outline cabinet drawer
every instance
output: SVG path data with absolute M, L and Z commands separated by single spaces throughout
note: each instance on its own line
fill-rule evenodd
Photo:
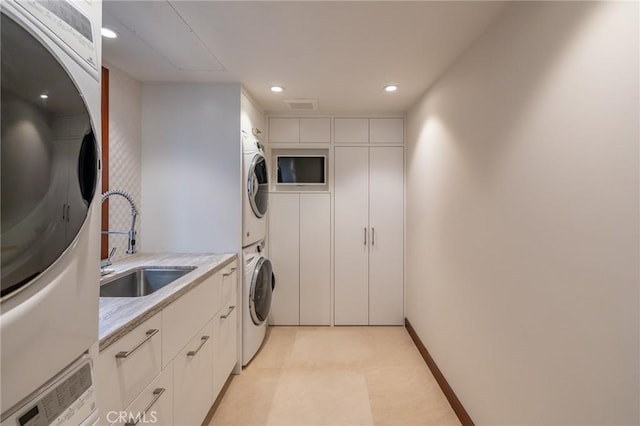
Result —
M 119 411 L 128 406 L 139 393 L 157 376 L 161 369 L 161 319 L 160 314 L 156 314 L 99 354 L 95 365 L 98 405 L 103 416 L 110 411 Z M 103 418 L 102 424 L 110 423 Z
M 195 287 L 165 308 L 162 312 L 163 338 L 162 347 L 162 363 L 164 367 L 175 357 L 205 324 L 220 307 L 222 301 L 220 297 L 222 274 L 217 273 Z
M 237 261 L 228 266 L 222 271 L 221 308 L 224 308 L 226 304 L 230 303 L 235 305 L 236 301 L 236 293 L 238 277 Z
M 148 385 L 128 407 L 117 415 L 113 412 L 105 414 L 108 421 L 119 419 L 113 424 L 120 426 L 135 424 L 141 425 L 146 424 L 169 425 L 173 425 L 173 380 L 171 368 L 165 368 L 156 378 L 152 383 Z
M 237 310 L 234 303 L 229 305 L 227 309 L 223 308 L 214 319 L 214 340 L 213 363 L 213 399 L 215 400 L 227 379 L 231 373 L 237 361 Z
M 173 362 L 174 392 L 174 421 L 176 425 L 200 425 L 208 412 L 213 403 L 212 384 L 212 373 L 213 319 L 204 326 L 177 356 Z

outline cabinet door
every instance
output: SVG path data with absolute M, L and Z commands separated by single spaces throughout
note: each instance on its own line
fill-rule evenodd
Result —
M 174 392 L 174 425 L 200 425 L 213 404 L 212 383 L 213 372 L 212 368 L 213 320 L 206 324 L 176 357 L 173 362 Z
M 331 122 L 330 118 L 300 118 L 300 143 L 331 143 Z
M 213 400 L 215 400 L 235 366 L 237 359 L 237 313 L 235 297 L 225 308 L 221 309 L 214 319 L 214 332 L 213 336 L 214 340 L 213 361 Z
M 173 419 L 173 383 L 172 370 L 169 365 L 169 368 L 165 368 L 138 396 L 124 411 L 126 414 L 126 418 L 113 412 L 107 412 L 105 416 L 107 420 L 117 418 L 119 420 L 113 425 L 123 426 L 134 423 L 141 424 L 145 424 L 170 425 L 174 424 Z
M 222 274 L 219 272 L 204 281 L 163 309 L 162 314 L 163 337 L 162 344 L 162 356 L 163 368 L 188 343 L 198 330 L 202 328 L 221 307 Z
M 334 135 L 335 143 L 369 143 L 369 119 L 365 118 L 336 118 L 334 121 Z
M 334 317 L 336 325 L 368 325 L 368 319 L 368 151 L 367 147 L 335 147 L 335 229 L 334 240 L 335 288 Z
M 300 194 L 300 315 L 300 325 L 330 325 L 330 232 L 330 194 Z
M 270 194 L 269 229 L 270 258 L 276 279 L 276 285 L 273 295 L 270 316 L 270 323 L 274 325 L 299 325 L 299 194 Z
M 403 321 L 403 204 L 403 147 L 371 147 L 370 152 L 369 178 L 370 186 L 369 212 L 370 224 L 369 292 L 369 325 L 401 325 Z
M 100 352 L 95 364 L 95 371 L 98 403 L 100 408 L 103 423 L 108 424 L 104 417 L 108 412 L 122 410 L 131 403 L 134 399 L 161 371 L 161 343 L 162 339 L 161 314 L 156 314 L 128 333 L 119 340 Z
M 269 118 L 269 141 L 273 143 L 299 143 L 300 139 L 300 118 Z
M 370 119 L 370 143 L 375 144 L 379 143 L 382 144 L 387 143 L 402 144 L 404 139 L 404 120 L 401 118 L 379 118 L 377 119 Z

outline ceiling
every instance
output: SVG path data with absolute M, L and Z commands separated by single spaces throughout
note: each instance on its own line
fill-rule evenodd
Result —
M 103 24 L 120 33 L 116 40 L 103 39 L 103 56 L 106 62 L 116 66 L 140 81 L 240 82 L 266 112 L 288 112 L 284 99 L 317 99 L 320 112 L 331 113 L 382 112 L 400 112 L 408 110 L 465 49 L 477 39 L 505 8 L 506 3 L 486 1 L 457 2 L 453 1 L 354 1 L 104 1 Z M 386 93 L 381 88 L 389 83 L 400 85 L 396 93 Z M 268 89 L 273 84 L 284 85 L 285 91 L 276 95 Z

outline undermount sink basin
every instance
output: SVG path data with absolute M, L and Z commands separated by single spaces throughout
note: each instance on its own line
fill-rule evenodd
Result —
M 132 270 L 123 275 L 117 276 L 110 279 L 100 286 L 100 297 L 140 297 L 149 295 L 164 287 L 179 278 L 187 274 L 197 268 L 192 266 L 185 266 L 183 267 L 141 267 Z

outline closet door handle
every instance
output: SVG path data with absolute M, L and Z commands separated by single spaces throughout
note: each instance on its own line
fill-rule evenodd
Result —
M 366 247 L 367 243 L 367 229 L 366 227 L 362 229 L 364 229 L 364 244 Z
M 372 227 L 371 230 L 371 242 L 372 246 L 375 245 L 375 228 Z
M 202 336 L 201 338 L 201 342 L 198 348 L 194 351 L 189 351 L 187 354 L 188 357 L 191 357 L 197 355 L 197 353 L 201 350 L 204 345 L 208 340 L 211 337 L 209 336 Z

